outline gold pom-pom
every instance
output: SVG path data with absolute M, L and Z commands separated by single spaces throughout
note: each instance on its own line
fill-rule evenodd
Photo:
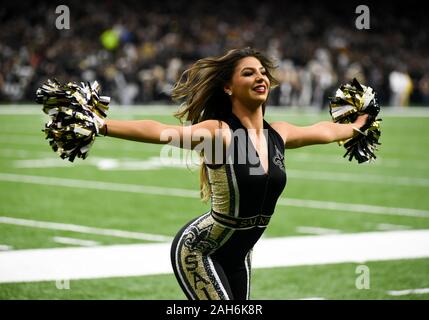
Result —
M 340 141 L 340 145 L 344 145 L 347 150 L 344 157 L 349 156 L 350 162 L 354 157 L 360 163 L 376 159 L 375 151 L 378 151 L 377 146 L 380 145 L 379 140 L 381 134 L 380 127 L 380 121 L 383 119 L 377 119 L 380 108 L 377 101 L 375 92 L 371 87 L 362 85 L 354 78 L 351 82 L 341 86 L 336 92 L 335 97 L 330 97 L 330 113 L 334 122 L 341 123 L 353 123 L 359 115 L 368 114 L 368 117 L 364 126 L 355 129 L 358 133 L 356 136 L 345 141 Z
M 45 125 L 43 130 L 53 150 L 59 154 L 62 159 L 68 158 L 72 163 L 76 157 L 85 159 L 101 127 L 103 126 L 110 98 L 105 96 L 98 96 L 100 86 L 96 80 L 92 84 L 83 82 L 79 85 L 73 82 L 62 84 L 55 79 L 48 79 L 36 92 L 36 102 L 43 105 L 43 112 L 50 116 L 50 120 Z

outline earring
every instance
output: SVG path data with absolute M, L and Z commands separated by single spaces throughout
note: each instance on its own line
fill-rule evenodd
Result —
M 226 93 L 230 96 L 232 96 L 232 93 L 233 92 L 229 91 Z

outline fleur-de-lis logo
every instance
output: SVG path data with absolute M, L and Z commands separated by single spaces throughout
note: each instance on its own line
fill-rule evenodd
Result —
M 199 227 L 193 227 L 190 229 L 185 241 L 184 240 L 184 244 L 190 251 L 198 250 L 204 253 L 212 250 L 218 248 L 218 243 L 210 238 L 210 232 L 212 228 L 212 224 L 202 229 L 197 228 Z
M 276 153 L 273 159 L 274 164 L 278 166 L 282 171 L 285 171 L 284 158 L 284 156 L 278 149 L 276 145 L 275 150 L 276 148 Z

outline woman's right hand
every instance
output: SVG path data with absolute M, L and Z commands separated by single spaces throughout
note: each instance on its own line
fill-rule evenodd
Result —
M 359 115 L 354 123 L 353 123 L 357 128 L 358 129 L 362 128 L 366 123 L 369 116 L 368 114 L 361 114 L 363 115 Z

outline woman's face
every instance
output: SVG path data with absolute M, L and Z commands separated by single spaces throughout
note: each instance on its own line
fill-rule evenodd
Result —
M 239 61 L 235 69 L 229 85 L 224 88 L 228 92 L 232 92 L 231 96 L 233 100 L 235 99 L 246 105 L 260 105 L 266 101 L 268 96 L 270 86 L 270 82 L 267 76 L 266 70 L 258 59 L 254 57 L 245 57 Z

